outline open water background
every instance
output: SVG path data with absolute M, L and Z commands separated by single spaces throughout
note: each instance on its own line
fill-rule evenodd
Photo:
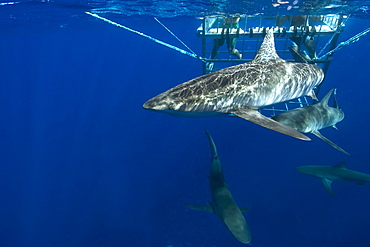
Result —
M 369 242 L 370 216 L 370 185 L 359 186 L 351 183 L 333 182 L 334 199 L 328 195 L 320 180 L 297 173 L 295 167 L 303 165 L 333 165 L 346 160 L 348 168 L 370 173 L 369 148 L 369 66 L 370 36 L 366 36 L 335 54 L 319 98 L 333 87 L 338 88 L 337 98 L 346 115 L 345 119 L 337 125 L 338 129 L 324 129 L 321 133 L 349 152 L 352 156 L 345 156 L 312 135 L 312 142 L 304 142 L 273 132 L 237 118 L 182 119 L 143 110 L 141 106 L 146 100 L 180 83 L 201 75 L 201 62 L 159 45 L 149 40 L 88 16 L 83 11 L 93 11 L 95 2 L 80 2 L 72 7 L 70 2 L 31 2 L 1 5 L 0 46 L 0 246 L 4 247 L 147 246 L 242 246 L 227 230 L 215 215 L 189 210 L 184 203 L 207 203 L 210 199 L 207 180 L 210 164 L 210 150 L 204 130 L 208 129 L 216 143 L 229 187 L 239 205 L 251 208 L 245 215 L 252 232 L 252 246 L 258 247 L 367 246 Z M 152 18 L 159 15 L 128 15 L 107 13 L 106 17 L 172 44 L 181 45 Z M 184 10 L 185 14 L 161 20 L 199 55 L 202 41 L 194 34 L 201 21 Z M 366 11 L 362 8 L 348 23 L 339 41 L 344 41 L 370 26 Z

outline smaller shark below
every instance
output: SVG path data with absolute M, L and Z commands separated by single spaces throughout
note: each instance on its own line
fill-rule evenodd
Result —
M 350 155 L 350 154 L 328 139 L 322 135 L 319 131 L 324 128 L 332 126 L 332 127 L 336 128 L 335 124 L 336 124 L 344 119 L 344 115 L 343 111 L 339 107 L 336 98 L 336 89 L 332 89 L 319 103 L 303 107 L 298 108 L 284 112 L 271 118 L 276 121 L 292 128 L 302 133 L 311 133 L 327 143 L 336 149 L 345 154 Z M 329 107 L 328 104 L 330 97 L 334 91 L 334 107 Z
M 332 166 L 305 166 L 297 167 L 296 170 L 301 173 L 307 175 L 319 178 L 321 179 L 326 189 L 331 196 L 334 196 L 333 191 L 332 193 L 331 183 L 336 180 L 352 182 L 357 184 L 362 185 L 366 183 L 370 183 L 370 175 L 360 172 L 352 170 L 346 168 L 346 162 L 342 162 Z
M 217 214 L 235 238 L 241 242 L 245 244 L 250 243 L 251 239 L 251 235 L 250 230 L 242 213 L 247 211 L 247 208 L 242 208 L 237 206 L 235 201 L 229 190 L 224 178 L 223 171 L 217 152 L 217 150 L 214 142 L 207 130 L 206 132 L 210 144 L 212 155 L 212 163 L 210 171 L 209 180 L 209 187 L 212 200 L 209 204 L 205 205 L 190 204 L 186 204 L 187 207 L 193 209 Z

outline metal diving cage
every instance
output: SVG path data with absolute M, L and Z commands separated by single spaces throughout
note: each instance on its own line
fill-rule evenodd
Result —
M 281 58 L 288 61 L 314 63 L 321 67 L 326 75 L 328 70 L 334 53 L 326 54 L 337 46 L 338 39 L 340 34 L 344 29 L 344 24 L 347 17 L 342 15 L 336 15 L 332 14 L 323 16 L 302 15 L 296 16 L 273 16 L 275 17 L 241 15 L 235 16 L 212 16 L 203 18 L 202 23 L 197 30 L 197 34 L 202 40 L 202 56 L 207 63 L 203 63 L 203 73 L 206 74 L 227 67 L 251 61 L 258 51 L 267 29 L 273 26 L 274 30 L 276 51 Z M 304 106 L 314 103 L 312 99 L 306 96 L 293 100 L 259 109 L 265 116 L 273 116 L 285 111 Z M 315 90 L 317 95 L 319 95 L 321 83 Z

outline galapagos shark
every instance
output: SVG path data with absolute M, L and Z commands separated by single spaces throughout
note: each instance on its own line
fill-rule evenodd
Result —
M 262 107 L 286 101 L 306 95 L 316 98 L 314 94 L 313 88 L 320 84 L 324 78 L 324 74 L 321 68 L 313 64 L 288 62 L 280 58 L 276 52 L 275 46 L 273 29 L 271 28 L 267 32 L 259 50 L 252 61 L 223 69 L 201 76 L 183 83 L 168 90 L 154 97 L 143 104 L 144 109 L 166 113 L 170 115 L 181 117 L 211 117 L 224 115 L 229 116 L 236 116 L 275 131 L 303 140 L 310 140 L 310 138 L 295 130 L 260 114 L 257 110 Z
M 335 124 L 336 124 L 344 119 L 344 115 L 343 111 L 339 107 L 336 98 L 336 89 L 332 89 L 319 103 L 299 108 L 284 112 L 271 118 L 278 122 L 288 126 L 300 132 L 305 133 L 311 133 L 313 134 L 333 147 L 343 153 L 349 155 L 349 153 L 344 150 L 334 143 L 322 135 L 319 131 L 324 128 L 332 126 L 332 127 L 336 128 Z M 334 91 L 334 107 L 329 107 L 328 103 L 330 96 Z
M 334 196 L 333 191 L 332 193 L 331 183 L 336 180 L 352 182 L 357 184 L 362 185 L 366 183 L 370 183 L 370 175 L 360 172 L 352 170 L 346 168 L 346 162 L 342 162 L 332 166 L 305 166 L 297 167 L 296 170 L 301 173 L 307 175 L 319 178 L 321 179 L 326 189 L 331 196 Z
M 217 214 L 235 238 L 241 242 L 245 244 L 250 243 L 251 239 L 251 235 L 250 230 L 242 213 L 248 210 L 247 208 L 242 208 L 238 207 L 230 191 L 229 190 L 224 178 L 222 166 L 219 159 L 217 152 L 216 146 L 210 134 L 206 131 L 210 145 L 211 150 L 212 154 L 212 164 L 210 169 L 209 182 L 209 187 L 212 200 L 208 205 L 186 204 L 189 208 L 206 212 L 211 212 Z

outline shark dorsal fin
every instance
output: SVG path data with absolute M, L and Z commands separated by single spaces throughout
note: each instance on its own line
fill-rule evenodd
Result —
M 330 180 L 326 178 L 322 178 L 322 182 L 327 191 L 330 195 L 334 197 L 334 194 L 333 194 L 331 186 L 332 180 Z
M 331 89 L 319 103 L 320 104 L 326 106 L 328 105 L 328 102 L 332 93 L 334 90 L 335 89 Z
M 344 161 L 342 162 L 341 162 L 333 166 L 335 168 L 346 168 L 346 162 Z
M 257 63 L 264 62 L 268 61 L 281 59 L 276 52 L 274 39 L 274 35 L 273 28 L 270 28 L 267 32 L 259 50 L 252 62 Z

